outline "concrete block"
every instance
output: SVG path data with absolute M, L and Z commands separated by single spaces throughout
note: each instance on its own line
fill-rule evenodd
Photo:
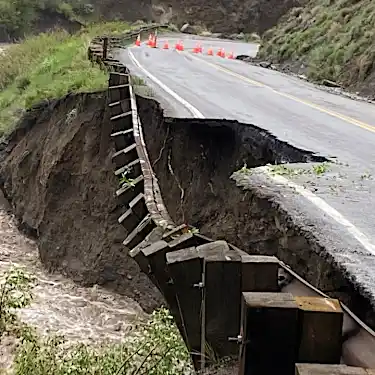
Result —
M 267 375 L 294 375 L 295 369 L 296 357 L 298 349 L 298 307 L 292 294 L 286 293 L 262 293 L 246 292 L 242 294 L 241 333 L 243 341 L 240 354 L 240 375 L 258 374 Z
M 298 354 L 298 361 L 308 363 L 336 364 L 340 363 L 342 345 L 341 344 L 343 317 L 343 313 L 339 301 L 335 299 L 316 297 L 295 297 L 296 302 L 300 310 L 300 342 Z

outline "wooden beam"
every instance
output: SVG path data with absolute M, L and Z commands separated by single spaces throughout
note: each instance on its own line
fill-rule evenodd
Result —
M 299 321 L 300 331 L 300 340 L 298 356 L 298 361 L 308 363 L 335 364 L 339 364 L 341 358 L 343 313 L 339 301 L 336 299 L 317 297 L 294 297 L 299 308 L 300 322 Z
M 255 374 L 268 375 L 294 375 L 296 359 L 298 348 L 298 307 L 292 294 L 286 293 L 261 293 L 243 292 L 241 329 L 242 343 L 240 355 L 240 375 L 251 375 Z

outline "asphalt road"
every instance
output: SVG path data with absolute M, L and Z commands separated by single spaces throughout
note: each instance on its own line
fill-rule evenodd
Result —
M 199 117 L 235 119 L 242 122 L 254 124 L 270 131 L 280 139 L 296 146 L 336 160 L 341 163 L 323 176 L 308 175 L 287 177 L 313 192 L 319 199 L 313 199 L 308 203 L 315 205 L 321 215 L 335 222 L 345 234 L 338 239 L 350 238 L 350 247 L 354 243 L 360 247 L 364 255 L 375 259 L 375 197 L 371 197 L 375 189 L 375 184 L 372 176 L 375 176 L 375 108 L 372 104 L 353 100 L 321 90 L 313 85 L 293 77 L 274 71 L 253 66 L 237 60 L 222 59 L 216 56 L 196 55 L 191 52 L 197 41 L 188 37 L 184 42 L 185 49 L 183 53 L 172 50 L 176 40 L 169 39 L 171 50 L 153 49 L 143 46 L 122 50 L 119 57 L 133 72 L 144 77 L 152 88 L 157 98 L 167 110 L 167 114 L 178 117 Z M 219 47 L 224 48 L 227 53 L 233 51 L 235 55 L 245 54 L 254 56 L 257 51 L 257 45 L 219 40 L 201 40 L 204 52 L 211 46 L 216 52 Z M 375 281 L 375 269 L 371 271 L 370 279 Z M 339 248 L 345 248 L 345 244 L 338 243 Z M 161 48 L 164 40 L 158 42 Z

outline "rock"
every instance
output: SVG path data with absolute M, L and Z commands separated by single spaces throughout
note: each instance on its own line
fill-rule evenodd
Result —
M 329 80 L 325 79 L 322 81 L 322 85 L 329 87 L 340 88 L 341 88 L 341 85 L 336 82 Z
M 266 61 L 262 61 L 264 62 L 260 62 L 259 65 L 260 66 L 264 68 L 269 68 L 271 67 L 271 63 Z
M 208 31 L 202 31 L 200 34 L 200 36 L 207 37 L 211 37 L 212 35 L 212 33 Z
M 189 23 L 186 23 L 181 27 L 180 32 L 190 34 L 198 34 L 198 27 L 190 25 Z

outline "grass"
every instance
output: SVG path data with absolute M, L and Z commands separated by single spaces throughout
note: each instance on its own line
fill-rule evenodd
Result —
M 1 313 L 0 338 L 0 348 L 3 335 L 18 335 L 19 343 L 15 355 L 11 373 L 15 375 L 63 375 L 67 374 L 82 375 L 94 374 L 101 375 L 117 375 L 121 374 L 132 375 L 162 375 L 193 374 L 189 353 L 168 310 L 162 308 L 154 312 L 148 321 L 140 324 L 137 330 L 129 336 L 124 338 L 123 342 L 115 344 L 104 344 L 96 346 L 80 343 L 73 344 L 68 342 L 61 336 L 53 336 L 43 337 L 39 336 L 34 328 L 21 324 L 17 319 L 16 313 L 17 309 L 28 306 L 32 300 L 31 288 L 33 278 L 20 268 L 13 268 L 0 276 L 0 309 Z
M 338 82 L 344 86 L 352 86 L 375 78 L 375 46 L 374 42 L 375 34 L 374 24 L 375 20 L 375 2 L 370 0 L 318 0 L 309 2 L 304 8 L 295 8 L 290 11 L 288 17 L 282 22 L 264 35 L 263 42 L 259 52 L 260 58 L 267 58 L 279 63 L 290 61 L 294 61 L 307 66 L 307 74 L 309 78 L 315 81 L 326 79 Z
M 129 29 L 130 25 L 120 22 L 114 22 L 91 26 L 74 35 L 70 35 L 63 31 L 48 33 L 28 38 L 21 43 L 10 47 L 4 55 L 0 55 L 0 136 L 8 134 L 12 131 L 17 121 L 22 116 L 23 112 L 42 100 L 61 97 L 70 92 L 93 91 L 103 89 L 107 86 L 107 74 L 91 64 L 87 58 L 87 48 L 92 37 L 101 33 L 114 34 L 120 34 Z
M 281 164 L 279 165 L 270 166 L 270 170 L 272 174 L 291 176 L 289 177 L 300 175 L 305 175 L 305 174 L 309 175 L 314 174 L 312 175 L 320 176 L 324 174 L 330 170 L 329 163 L 325 162 L 317 164 L 313 164 L 312 166 L 308 166 L 308 168 L 295 168 L 291 166 Z

